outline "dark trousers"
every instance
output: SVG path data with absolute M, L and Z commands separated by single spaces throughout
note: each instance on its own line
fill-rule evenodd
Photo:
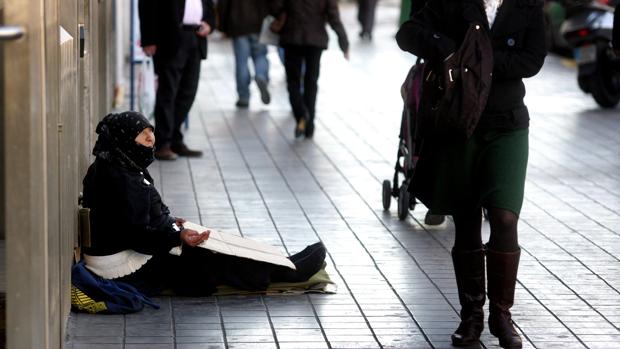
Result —
M 200 71 L 201 58 L 198 43 L 198 38 L 194 31 L 183 31 L 179 38 L 179 49 L 175 52 L 157 51 L 154 58 L 155 70 L 158 77 L 158 84 L 155 107 L 155 124 L 156 148 L 160 148 L 166 145 L 183 143 L 183 135 L 181 131 L 181 127 L 185 120 L 194 101 L 198 86 Z
M 215 292 L 218 285 L 225 285 L 234 287 L 241 290 L 254 291 L 263 291 L 269 286 L 272 274 L 277 267 L 270 264 L 239 257 L 216 253 L 199 247 L 193 248 L 184 246 L 182 256 L 175 256 L 165 253 L 155 255 L 143 266 L 136 272 L 116 280 L 129 283 L 145 294 L 151 296 L 159 295 L 168 290 L 173 290 L 175 294 L 187 296 L 208 296 Z
M 311 46 L 286 45 L 284 48 L 285 56 L 284 61 L 287 79 L 287 85 L 289 96 L 289 100 L 296 120 L 306 117 L 309 122 L 314 122 L 316 100 L 318 88 L 318 81 L 320 70 L 320 61 L 323 49 L 317 47 Z M 305 63 L 305 72 L 302 77 L 302 67 Z M 301 87 L 301 82 L 303 78 L 303 93 Z
M 358 0 L 358 20 L 362 27 L 362 33 L 366 33 L 371 34 L 374 27 L 376 7 L 377 5 L 377 0 Z

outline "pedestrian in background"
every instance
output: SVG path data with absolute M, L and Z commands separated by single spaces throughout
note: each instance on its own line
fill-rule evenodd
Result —
M 378 0 L 358 0 L 358 20 L 361 26 L 361 30 L 359 34 L 360 38 L 368 40 L 372 40 L 372 34 L 374 26 L 376 10 Z
M 264 104 L 269 104 L 271 99 L 268 89 L 269 73 L 269 63 L 267 57 L 268 50 L 266 45 L 259 43 L 259 36 L 263 19 L 268 15 L 268 5 L 267 0 L 219 0 L 218 9 L 220 16 L 220 31 L 232 38 L 235 58 L 235 73 L 238 98 L 236 106 L 240 108 L 245 108 L 249 107 L 251 75 L 247 61 L 251 58 L 254 64 L 255 80 L 261 95 L 261 99 Z
M 620 9 L 620 4 L 619 2 L 616 6 L 614 14 L 613 34 L 612 39 L 612 45 L 615 51 L 617 56 L 620 57 L 620 14 L 618 10 Z
M 347 60 L 349 56 L 349 44 L 346 32 L 340 18 L 337 0 L 298 0 L 294 1 L 276 0 L 271 0 L 271 14 L 278 18 L 286 18 L 280 32 L 280 44 L 285 50 L 285 69 L 287 77 L 287 87 L 290 101 L 296 121 L 295 137 L 305 136 L 311 138 L 314 132 L 315 109 L 322 51 L 327 48 L 328 38 L 326 27 L 327 22 L 338 36 L 338 43 Z M 302 74 L 302 67 L 305 63 L 305 73 Z M 303 93 L 300 87 L 303 78 Z
M 518 220 L 523 201 L 528 152 L 529 113 L 524 103 L 525 89 L 522 79 L 536 75 L 542 67 L 546 53 L 543 0 L 431 0 L 402 25 L 396 37 L 400 48 L 422 58 L 432 67 L 442 68 L 460 46 L 471 23 L 478 23 L 488 32 L 492 44 L 493 66 L 491 87 L 487 102 L 472 136 L 467 139 L 455 136 L 448 130 L 437 128 L 425 135 L 425 141 L 413 180 L 414 194 L 435 213 L 453 215 L 455 228 L 455 242 L 452 255 L 461 310 L 461 322 L 452 337 L 452 343 L 457 347 L 477 344 L 484 326 L 483 306 L 485 302 L 485 254 L 487 266 L 489 309 L 488 323 L 491 334 L 499 338 L 499 345 L 504 348 L 522 348 L 522 341 L 513 324 L 510 310 L 513 304 L 520 254 L 517 231 Z M 481 207 L 487 208 L 490 225 L 490 238 L 485 247 L 481 238 Z
M 198 157 L 202 156 L 202 151 L 189 149 L 184 142 L 181 127 L 187 117 L 195 98 L 199 81 L 201 60 L 207 58 L 207 36 L 215 25 L 214 6 L 212 0 L 171 0 L 167 1 L 139 0 L 139 10 L 141 37 L 141 44 L 146 55 L 153 56 L 154 66 L 158 79 L 155 107 L 155 133 L 157 138 L 155 157 L 160 160 L 175 160 L 177 156 Z

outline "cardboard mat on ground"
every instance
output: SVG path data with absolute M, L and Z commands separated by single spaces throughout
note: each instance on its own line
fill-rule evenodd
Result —
M 182 224 L 184 228 L 194 230 L 200 233 L 209 230 L 210 232 L 209 238 L 197 246 L 216 252 L 250 259 L 287 267 L 292 269 L 296 269 L 294 264 L 276 248 L 265 243 L 228 233 L 223 232 L 213 229 L 207 228 L 191 222 L 186 222 Z

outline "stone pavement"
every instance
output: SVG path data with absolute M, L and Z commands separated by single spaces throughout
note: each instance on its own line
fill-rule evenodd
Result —
M 261 105 L 254 86 L 250 110 L 236 111 L 231 42 L 212 39 L 209 60 L 204 63 L 199 95 L 191 114 L 188 143 L 205 151 L 204 158 L 154 164 L 151 170 L 173 213 L 209 226 L 268 242 L 291 254 L 320 239 L 328 247 L 328 271 L 339 287 L 337 295 L 207 297 L 203 298 L 157 298 L 163 308 L 125 316 L 71 314 L 66 348 L 185 349 L 224 348 L 446 348 L 458 321 L 458 302 L 449 251 L 453 241 L 453 227 L 450 221 L 437 228 L 423 225 L 425 210 L 420 204 L 406 221 L 399 221 L 394 208 L 384 213 L 381 204 L 381 180 L 391 178 L 398 139 L 401 104 L 398 88 L 414 58 L 399 51 L 393 39 L 398 10 L 396 1 L 382 1 L 379 10 L 378 27 L 373 44 L 358 41 L 354 5 L 341 6 L 352 44 L 351 62 L 344 61 L 333 40 L 323 57 L 315 139 L 295 141 L 283 70 L 274 51 L 271 55 L 273 104 Z M 520 243 L 523 249 L 513 315 L 527 348 L 620 348 L 620 112 L 599 109 L 591 98 L 578 91 L 574 68 L 567 67 L 559 57 L 549 56 L 542 73 L 527 82 L 529 107 L 531 112 L 530 159 L 525 202 L 520 225 Z M 497 348 L 496 339 L 485 330 L 480 347 Z

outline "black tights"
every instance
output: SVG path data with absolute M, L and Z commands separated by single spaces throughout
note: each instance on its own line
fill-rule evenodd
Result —
M 491 231 L 490 238 L 487 247 L 495 251 L 504 252 L 513 252 L 519 249 L 517 231 L 518 215 L 508 210 L 496 208 L 488 208 L 488 214 Z M 482 249 L 481 226 L 482 216 L 480 208 L 467 213 L 461 213 L 453 215 L 455 227 L 455 249 L 463 251 Z

